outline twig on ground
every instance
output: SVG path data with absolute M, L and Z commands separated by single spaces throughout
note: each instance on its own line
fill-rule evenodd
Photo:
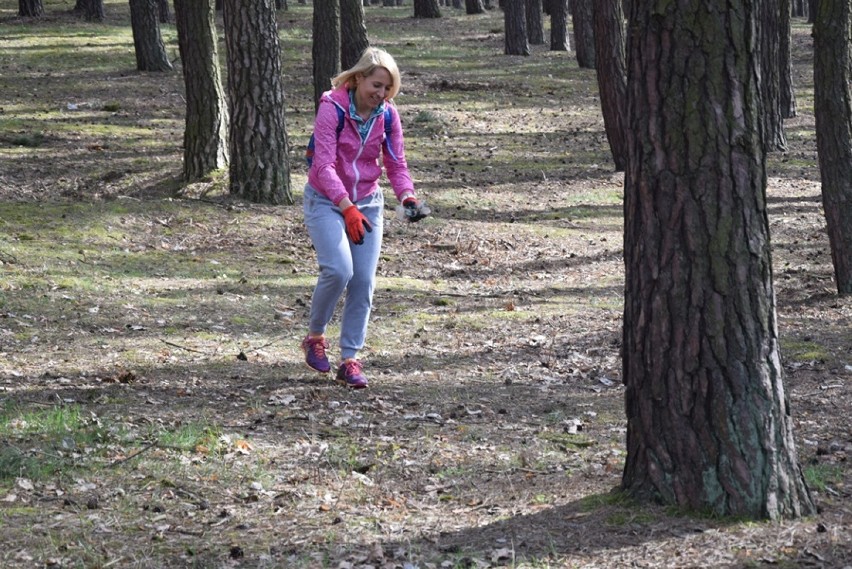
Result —
M 158 440 L 150 443 L 146 446 L 141 449 L 137 452 L 133 454 L 113 462 L 109 466 L 110 468 L 115 467 L 121 464 L 137 457 L 148 450 L 158 445 Z

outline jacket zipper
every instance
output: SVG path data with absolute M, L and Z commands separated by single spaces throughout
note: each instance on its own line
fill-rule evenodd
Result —
M 365 147 L 366 142 L 368 139 L 377 120 L 373 120 L 366 135 L 362 140 L 356 124 L 356 133 L 360 140 L 360 144 L 358 152 L 353 161 L 353 168 L 355 175 L 354 186 L 353 184 L 352 193 L 353 197 L 351 201 L 354 203 L 358 201 L 358 186 L 360 179 L 360 172 L 357 165 L 359 159 Z

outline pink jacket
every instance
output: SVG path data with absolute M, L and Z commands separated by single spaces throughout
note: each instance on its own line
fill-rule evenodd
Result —
M 346 86 L 324 93 L 321 98 L 314 125 L 315 154 L 307 177 L 310 186 L 327 197 L 336 205 L 346 196 L 354 203 L 378 190 L 378 180 L 383 172 L 378 160 L 380 155 L 391 186 L 397 198 L 401 201 L 408 194 L 414 196 L 414 185 L 409 173 L 404 153 L 403 133 L 398 112 L 392 104 L 390 114 L 393 120 L 388 147 L 384 143 L 385 133 L 384 114 L 377 116 L 363 145 L 358 130 L 358 125 L 349 115 L 349 95 Z M 337 135 L 339 116 L 335 106 L 344 110 L 344 125 L 342 131 Z

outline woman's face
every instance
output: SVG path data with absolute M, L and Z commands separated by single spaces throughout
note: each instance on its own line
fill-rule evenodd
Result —
M 390 73 L 385 69 L 381 67 L 377 67 L 369 76 L 363 76 L 358 79 L 355 94 L 356 103 L 359 109 L 373 109 L 379 106 L 385 99 L 392 85 L 392 79 Z

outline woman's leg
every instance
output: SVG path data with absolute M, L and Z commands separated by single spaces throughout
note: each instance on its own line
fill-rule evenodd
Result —
M 307 229 L 316 253 L 319 266 L 319 276 L 312 296 L 309 325 L 309 334 L 314 335 L 324 334 L 339 299 L 353 275 L 353 260 L 343 218 L 338 207 L 311 187 L 306 185 L 304 193 L 304 216 Z
M 358 202 L 357 206 L 372 225 L 372 231 L 365 234 L 364 244 L 356 245 L 349 242 L 352 262 L 352 276 L 348 283 L 345 303 L 342 316 L 340 344 L 342 359 L 354 358 L 365 343 L 368 322 L 372 305 L 372 298 L 375 285 L 376 272 L 381 250 L 383 231 L 384 199 L 380 189 L 370 196 Z

